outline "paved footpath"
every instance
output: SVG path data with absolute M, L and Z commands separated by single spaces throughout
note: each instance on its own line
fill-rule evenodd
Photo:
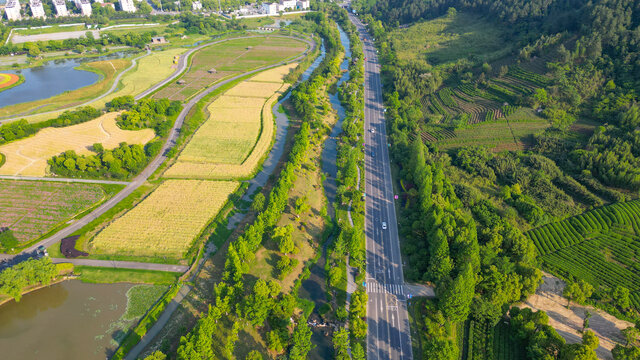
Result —
M 53 263 L 70 263 L 76 265 L 90 266 L 112 268 L 148 270 L 185 273 L 190 266 L 150 263 L 124 261 L 102 260 L 87 259 L 77 258 L 73 259 L 59 258 L 51 258 Z
M 126 181 L 98 180 L 100 179 L 82 179 L 70 178 L 48 177 L 17 176 L 7 175 L 0 175 L 0 179 L 5 180 L 11 180 L 34 181 L 47 181 L 56 182 L 79 183 L 85 183 L 106 184 L 123 185 L 127 185 L 130 183 Z

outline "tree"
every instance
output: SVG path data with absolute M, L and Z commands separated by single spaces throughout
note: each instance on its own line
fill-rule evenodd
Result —
M 582 280 L 578 282 L 573 282 L 568 284 L 564 289 L 563 294 L 568 300 L 567 308 L 569 308 L 572 300 L 578 303 L 584 303 L 592 294 L 594 289 L 592 285 Z
M 353 345 L 352 350 L 352 359 L 355 360 L 365 360 L 366 356 L 365 352 L 363 348 L 359 342 L 357 342 Z
M 263 356 L 257 350 L 253 350 L 246 356 L 245 360 L 263 360 Z
M 583 321 L 583 326 L 582 330 L 584 333 L 585 329 L 589 328 L 589 321 L 592 315 L 590 311 L 586 310 L 585 311 L 585 317 Z
M 582 339 L 583 344 L 587 346 L 589 348 L 593 350 L 597 349 L 599 345 L 599 340 L 598 338 L 593 331 L 587 330 L 589 331 L 584 332 Z
M 618 285 L 614 290 L 612 297 L 615 302 L 617 306 L 624 310 L 627 310 L 630 306 L 630 293 L 629 289 Z
M 475 274 L 470 264 L 466 263 L 460 274 L 454 279 L 450 285 L 445 285 L 444 290 L 439 295 L 439 306 L 446 318 L 453 322 L 457 322 L 464 321 L 469 314 L 471 302 L 473 298 L 476 280 L 475 279 Z
M 308 202 L 308 198 L 305 196 L 296 199 L 295 204 L 295 212 L 297 215 L 297 217 L 299 217 L 310 210 L 310 206 Z
M 283 254 L 287 254 L 293 252 L 295 248 L 295 243 L 293 240 L 292 235 L 294 228 L 293 230 L 293 225 L 289 224 L 283 227 L 276 227 L 272 237 L 278 245 L 279 249 Z
M 160 351 L 155 351 L 154 353 L 146 357 L 144 360 L 164 360 L 168 357 L 165 354 Z
M 266 201 L 264 194 L 260 191 L 254 198 L 252 203 L 251 206 L 251 210 L 255 211 L 256 212 L 260 212 L 264 210 L 265 204 L 265 199 Z
M 271 291 L 266 281 L 259 279 L 256 282 L 251 293 L 247 299 L 244 306 L 244 317 L 251 322 L 252 325 L 257 327 L 262 326 L 268 315 L 273 303 L 270 297 Z
M 293 344 L 289 356 L 290 360 L 302 360 L 306 359 L 309 352 L 314 346 L 311 342 L 311 337 L 312 333 L 310 329 L 307 324 L 307 320 L 305 317 L 301 317 L 293 333 L 293 338 L 292 336 Z
M 640 331 L 638 328 L 634 327 L 629 327 L 622 330 L 621 331 L 622 334 L 625 339 L 626 343 L 627 346 L 631 344 L 632 345 L 635 343 L 640 336 Z
M 349 336 L 348 332 L 346 328 L 342 328 L 338 330 L 333 334 L 333 346 L 335 354 L 335 360 L 350 360 L 351 358 L 349 354 Z

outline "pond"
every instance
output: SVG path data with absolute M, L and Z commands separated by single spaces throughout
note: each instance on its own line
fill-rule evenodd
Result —
M 3 360 L 57 359 L 82 360 L 98 359 L 103 360 L 117 348 L 111 338 L 121 332 L 114 325 L 125 312 L 127 304 L 127 291 L 134 285 L 130 284 L 93 284 L 83 283 L 78 280 L 67 281 L 27 294 L 17 303 L 13 301 L 0 306 L 0 346 Z
M 0 92 L 0 108 L 21 103 L 35 101 L 52 97 L 68 91 L 72 91 L 95 83 L 100 79 L 100 75 L 96 73 L 88 71 L 76 69 L 81 63 L 112 59 L 130 55 L 131 54 L 120 52 L 112 55 L 93 58 L 89 58 L 48 61 L 41 66 L 17 70 L 0 71 L 0 72 L 18 74 L 23 76 L 25 80 L 22 84 L 7 90 Z

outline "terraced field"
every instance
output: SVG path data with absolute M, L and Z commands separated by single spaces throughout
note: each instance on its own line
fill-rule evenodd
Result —
M 102 143 L 106 149 L 112 149 L 116 147 L 122 142 L 126 142 L 130 144 L 145 144 L 155 137 L 154 130 L 146 129 L 135 131 L 123 130 L 118 127 L 115 120 L 119 113 L 106 114 L 96 119 L 80 124 L 59 128 L 46 128 L 40 131 L 36 135 L 0 146 L 0 152 L 6 156 L 6 161 L 0 168 L 0 175 L 46 176 L 47 160 L 53 156 L 69 150 L 75 151 L 79 154 L 91 154 L 89 148 L 95 143 Z
M 266 71 L 240 83 L 210 104 L 208 108 L 209 118 L 198 130 L 177 158 L 176 163 L 167 170 L 164 176 L 168 178 L 212 179 L 230 179 L 248 177 L 257 167 L 260 160 L 267 152 L 275 131 L 271 109 L 278 96 L 286 90 L 289 84 L 283 84 L 283 77 L 297 64 L 290 64 Z
M 163 183 L 141 202 L 122 216 L 115 220 L 101 231 L 89 242 L 89 251 L 98 254 L 157 257 L 163 257 L 173 259 L 181 259 L 189 248 L 194 240 L 217 214 L 227 200 L 230 194 L 237 189 L 239 183 L 228 181 L 172 180 L 168 180 Z
M 527 232 L 527 236 L 532 239 L 545 266 L 563 276 L 570 276 L 587 281 L 597 288 L 601 286 L 612 289 L 619 285 L 625 287 L 631 291 L 631 302 L 636 309 L 640 310 L 640 199 L 624 203 L 618 203 L 586 212 L 560 222 L 548 224 Z

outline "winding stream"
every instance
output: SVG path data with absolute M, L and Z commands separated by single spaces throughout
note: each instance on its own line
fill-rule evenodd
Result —
M 338 119 L 329 136 L 325 141 L 322 153 L 322 171 L 327 175 L 323 184 L 328 202 L 327 210 L 331 218 L 335 217 L 334 203 L 336 198 L 337 154 L 337 143 L 339 136 L 342 132 L 342 126 L 346 112 L 340 101 L 338 92 L 329 96 L 331 104 L 338 114 Z M 307 280 L 303 281 L 299 293 L 300 297 L 313 301 L 315 305 L 314 311 L 317 315 L 320 307 L 326 303 L 326 279 L 325 275 L 326 253 L 327 247 L 334 239 L 330 238 L 324 243 L 322 256 L 310 270 L 311 274 Z M 333 357 L 333 348 L 332 339 L 320 328 L 312 328 L 312 342 L 315 346 L 308 354 L 307 359 L 329 359 Z M 340 67 L 344 72 L 336 84 L 339 86 L 350 77 L 348 69 L 351 55 L 349 38 L 338 25 L 341 43 L 345 49 L 345 58 Z

